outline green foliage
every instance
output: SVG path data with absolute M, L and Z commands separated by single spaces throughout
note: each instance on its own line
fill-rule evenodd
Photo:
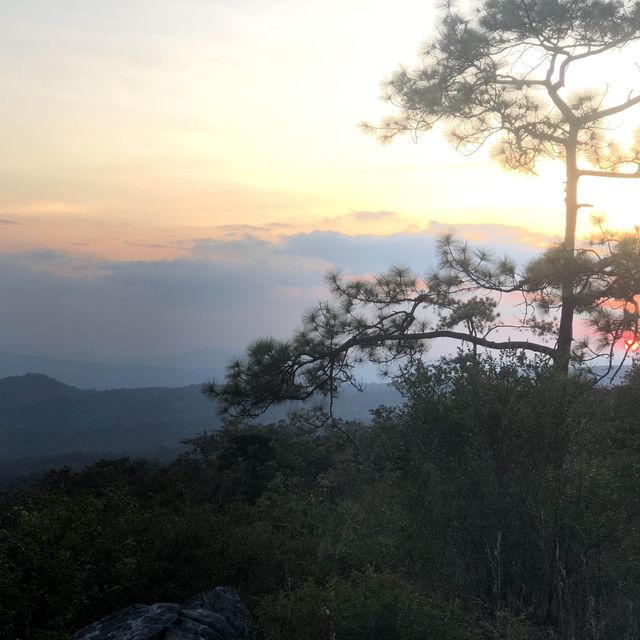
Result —
M 476 635 L 471 630 L 471 621 L 459 607 L 423 595 L 402 578 L 388 573 L 353 573 L 349 579 L 333 579 L 321 588 L 309 580 L 298 589 L 264 601 L 258 613 L 258 620 L 268 630 L 264 640 L 326 640 L 330 638 L 347 638 L 351 640 L 368 640 L 372 638 L 379 640 L 421 640 L 426 637 L 435 640 L 472 640 Z
M 189 451 L 168 466 L 124 460 L 99 462 L 80 472 L 53 470 L 31 489 L 6 493 L 0 500 L 0 639 L 59 640 L 86 624 L 132 602 L 180 601 L 197 591 L 225 583 L 238 588 L 257 615 L 261 638 L 388 638 L 585 639 L 631 638 L 640 605 L 640 492 L 640 375 L 636 366 L 621 386 L 595 389 L 579 378 L 567 378 L 542 362 L 504 356 L 497 359 L 463 354 L 431 366 L 417 364 L 404 369 L 398 384 L 407 401 L 401 409 L 378 409 L 371 427 L 337 424 L 348 435 L 300 416 L 276 426 L 231 427 L 192 439 Z
M 2 570 L 3 596 L 0 611 L 0 625 L 7 637 L 30 637 L 34 631 L 43 629 L 63 631 L 76 628 L 107 611 L 134 597 L 142 575 L 145 538 L 151 524 L 146 513 L 141 513 L 130 496 L 114 488 L 108 488 L 100 495 L 72 495 L 55 490 L 44 495 L 26 499 L 4 512 L 0 524 L 0 566 Z
M 467 8 L 458 3 L 447 3 L 441 11 L 437 36 L 425 46 L 421 62 L 413 69 L 400 68 L 386 83 L 386 97 L 397 113 L 385 119 L 379 127 L 364 125 L 365 129 L 376 132 L 384 143 L 399 134 L 410 132 L 415 136 L 438 125 L 447 125 L 453 145 L 462 150 L 474 150 L 491 138 L 501 136 L 494 148 L 494 156 L 506 167 L 533 173 L 540 158 L 566 159 L 568 145 L 573 147 L 580 156 L 601 169 L 611 170 L 638 162 L 638 144 L 624 152 L 604 135 L 606 118 L 638 104 L 637 96 L 617 105 L 613 114 L 603 107 L 604 96 L 601 91 L 590 89 L 577 91 L 567 83 L 567 76 L 577 62 L 596 57 L 634 42 L 640 35 L 640 5 L 634 0 L 597 2 L 580 0 L 492 0 Z

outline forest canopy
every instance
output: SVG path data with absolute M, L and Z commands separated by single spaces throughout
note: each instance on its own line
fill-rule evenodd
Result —
M 168 465 L 132 460 L 103 461 L 78 472 L 55 469 L 30 487 L 0 495 L 0 639 L 63 640 L 88 623 L 136 602 L 179 602 L 198 591 L 225 584 L 237 588 L 254 613 L 260 638 L 267 640 L 327 640 L 332 632 L 344 639 L 524 640 L 633 638 L 638 624 L 640 561 L 639 521 L 640 371 L 636 367 L 621 386 L 597 389 L 534 362 L 481 356 L 408 369 L 398 383 L 406 402 L 400 410 L 378 409 L 373 425 L 341 422 L 338 429 L 318 426 L 313 416 L 301 415 L 276 425 L 230 427 L 192 439 L 189 452 Z

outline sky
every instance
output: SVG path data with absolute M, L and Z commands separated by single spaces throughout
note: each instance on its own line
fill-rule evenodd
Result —
M 333 267 L 353 276 L 382 271 L 392 264 L 406 264 L 421 274 L 433 265 L 435 236 L 451 228 L 470 240 L 527 261 L 563 231 L 562 166 L 541 166 L 539 178 L 504 173 L 489 160 L 488 150 L 464 158 L 449 147 L 442 132 L 423 137 L 418 145 L 406 138 L 384 147 L 358 129 L 361 120 L 376 121 L 390 112 L 380 98 L 380 82 L 402 64 L 413 65 L 420 44 L 433 33 L 433 3 L 426 1 L 327 0 L 321 3 L 306 0 L 8 0 L 0 10 L 0 212 L 0 351 L 96 359 L 130 359 L 187 351 L 211 346 L 240 347 L 265 334 L 285 339 L 295 329 L 304 310 L 328 295 L 322 276 Z M 616 227 L 636 223 L 640 186 L 628 183 L 585 188 L 585 198 Z M 637 85 L 637 79 L 620 72 L 617 85 Z M 611 82 L 610 68 L 601 82 Z

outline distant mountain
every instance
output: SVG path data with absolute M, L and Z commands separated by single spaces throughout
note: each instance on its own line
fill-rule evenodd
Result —
M 0 380 L 0 406 L 3 412 L 22 408 L 37 402 L 47 402 L 76 397 L 81 394 L 80 390 L 44 375 L 28 373 L 23 376 L 8 377 Z
M 163 387 L 98 391 L 78 389 L 41 374 L 28 374 L 23 376 L 0 379 L 0 461 L 47 456 L 60 456 L 78 452 L 99 452 L 103 454 L 141 453 L 162 448 L 175 448 L 183 439 L 220 426 L 214 404 L 202 395 L 198 385 L 170 388 Z M 401 401 L 398 392 L 386 384 L 371 384 L 362 394 L 348 388 L 335 404 L 336 415 L 348 419 L 368 420 L 370 410 L 381 404 L 394 405 Z M 292 404 L 272 410 L 262 417 L 261 422 L 277 421 L 301 404 Z
M 155 386 L 176 387 L 202 383 L 213 378 L 222 379 L 227 362 L 240 351 L 212 348 L 193 353 L 124 362 L 99 362 L 0 352 L 0 377 L 17 376 L 32 372 L 42 373 L 73 386 L 86 389 L 107 389 L 151 387 Z
M 212 368 L 223 370 L 225 365 L 234 358 L 242 355 L 243 349 L 237 348 L 211 347 L 186 352 L 152 357 L 135 360 L 129 363 L 139 366 L 177 368 L 185 370 L 208 370 Z
M 112 389 L 154 387 L 180 387 L 190 385 L 199 385 L 206 381 L 223 378 L 227 364 L 233 359 L 242 355 L 243 350 L 239 348 L 210 347 L 189 352 L 144 358 L 134 358 L 110 360 L 106 357 L 101 361 L 67 359 L 54 357 L 0 352 L 0 378 L 11 376 L 19 376 L 29 373 L 41 373 L 78 388 L 103 390 Z M 366 381 L 377 381 L 377 368 L 372 365 L 362 365 L 359 370 L 359 376 Z
M 80 389 L 63 384 L 49 377 L 37 373 L 19 377 L 11 377 L 0 380 L 0 459 L 7 460 L 22 457 L 68 453 L 74 451 L 93 451 L 108 452 L 141 451 L 163 446 L 175 446 L 181 439 L 219 425 L 214 405 L 201 395 L 199 387 L 126 389 L 102 391 Z

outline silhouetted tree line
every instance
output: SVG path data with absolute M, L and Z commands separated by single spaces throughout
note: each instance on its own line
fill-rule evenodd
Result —
M 312 414 L 300 414 L 274 426 L 232 426 L 191 439 L 189 452 L 167 465 L 125 459 L 96 463 L 77 473 L 65 468 L 51 470 L 34 485 L 2 494 L 0 510 L 0 638 L 56 640 L 113 611 L 134 602 L 179 601 L 196 591 L 225 583 L 238 589 L 254 611 L 261 638 L 302 640 L 417 639 L 636 638 L 640 603 L 640 368 L 633 368 L 623 385 L 598 389 L 576 377 L 566 377 L 554 367 L 507 354 L 497 359 L 460 355 L 435 365 L 416 364 L 403 370 L 398 382 L 406 401 L 400 409 L 377 409 L 373 425 L 324 422 Z

